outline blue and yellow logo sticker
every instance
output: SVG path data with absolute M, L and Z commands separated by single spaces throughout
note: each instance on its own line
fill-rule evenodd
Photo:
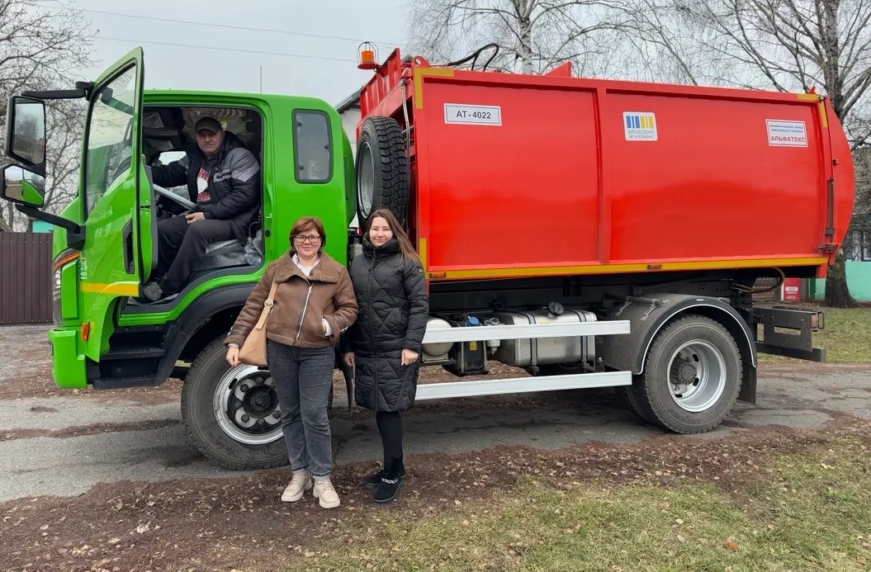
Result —
M 655 114 L 648 112 L 624 112 L 623 115 L 625 139 L 628 141 L 656 141 L 658 137 L 657 126 Z

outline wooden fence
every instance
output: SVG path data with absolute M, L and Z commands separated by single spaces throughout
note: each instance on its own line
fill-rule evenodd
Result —
M 44 324 L 52 322 L 52 276 L 51 269 L 52 235 L 48 233 L 26 233 L 0 232 L 0 325 L 27 324 Z

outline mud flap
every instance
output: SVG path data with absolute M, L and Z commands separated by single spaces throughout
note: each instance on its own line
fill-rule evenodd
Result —
M 743 377 L 741 389 L 738 396 L 738 400 L 754 405 L 756 404 L 757 380 L 757 368 L 753 367 L 745 367 L 743 370 Z

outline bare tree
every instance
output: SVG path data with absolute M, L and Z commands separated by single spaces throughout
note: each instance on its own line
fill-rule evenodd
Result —
M 735 62 L 723 57 L 713 57 L 709 51 L 699 48 L 717 42 L 719 37 L 717 32 L 705 26 L 684 9 L 684 2 L 677 0 L 614 0 L 609 6 L 620 15 L 622 24 L 618 32 L 619 40 L 614 42 L 611 53 L 623 59 L 626 79 L 699 85 L 729 85 L 730 79 L 742 71 Z
M 46 137 L 49 149 L 47 156 L 47 165 L 45 209 L 52 212 L 57 212 L 64 208 L 77 194 L 81 147 L 81 140 L 84 128 L 86 106 L 82 101 L 72 100 L 55 101 L 49 106 Z
M 854 217 L 863 221 L 866 226 L 871 230 L 871 146 L 866 145 L 859 148 L 853 152 L 856 174 L 856 204 L 854 210 Z
M 868 262 L 871 258 L 871 209 L 868 208 L 871 204 L 871 146 L 858 147 L 853 153 L 856 172 L 856 205 L 850 230 L 844 240 L 843 249 L 845 261 Z
M 9 97 L 23 90 L 69 89 L 74 80 L 69 77 L 70 70 L 86 68 L 93 63 L 90 57 L 93 35 L 81 12 L 64 3 L 59 2 L 49 5 L 32 0 L 0 0 L 0 129 L 5 129 L 6 105 Z M 47 145 L 46 208 L 55 212 L 64 207 L 75 194 L 78 170 L 79 145 L 82 131 L 84 105 L 79 101 L 54 101 L 47 105 Z M 0 211 L 0 218 L 16 230 L 23 230 L 28 222 L 8 202 Z
M 871 139 L 871 0 L 617 0 L 615 5 L 629 22 L 622 29 L 626 42 L 641 59 L 646 58 L 673 72 L 669 79 L 694 84 L 715 84 L 751 88 L 764 88 L 790 92 L 806 92 L 812 87 L 829 97 L 836 115 L 845 127 L 854 151 Z M 839 254 L 827 277 L 826 304 L 835 307 L 857 306 L 848 289 L 843 252 Z
M 611 17 L 610 0 L 417 0 L 410 4 L 410 46 L 413 50 L 440 62 L 455 60 L 487 44 L 496 44 L 500 50 L 488 67 L 527 73 L 543 73 L 565 62 L 572 62 L 578 70 L 588 67 L 593 60 L 601 62 L 609 47 L 603 32 L 615 29 L 618 25 Z M 482 55 L 477 62 L 480 68 L 490 57 L 491 52 Z

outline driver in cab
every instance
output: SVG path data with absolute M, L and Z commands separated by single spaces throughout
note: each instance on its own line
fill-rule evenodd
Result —
M 249 227 L 256 217 L 260 200 L 260 166 L 256 158 L 232 132 L 227 132 L 215 118 L 203 117 L 195 125 L 197 149 L 171 164 L 152 166 L 152 176 L 155 184 L 166 188 L 187 184 L 191 202 L 197 206 L 184 216 L 176 216 L 157 222 L 158 244 L 158 261 L 155 278 L 143 287 L 144 303 L 154 302 L 177 294 L 190 277 L 193 263 L 205 254 L 207 244 L 234 239 L 246 241 Z

